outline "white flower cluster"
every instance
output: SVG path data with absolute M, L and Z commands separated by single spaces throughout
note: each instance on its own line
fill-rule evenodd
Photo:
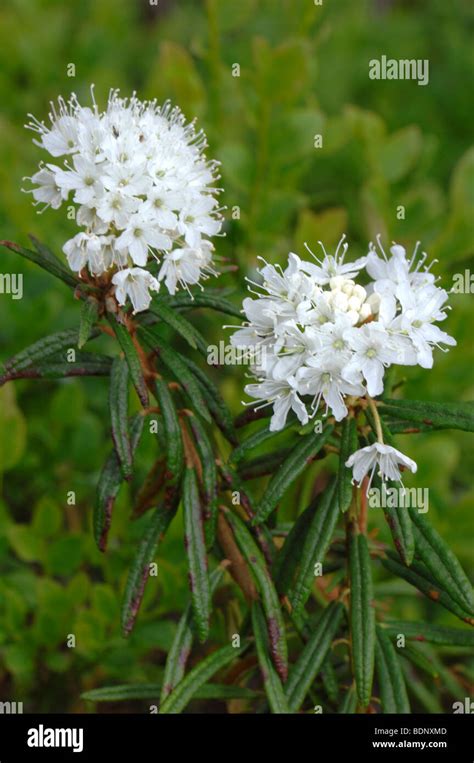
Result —
M 338 422 L 348 414 L 345 396 L 378 396 L 384 391 L 384 372 L 391 364 L 433 366 L 433 347 L 456 344 L 455 340 L 434 324 L 446 317 L 448 293 L 436 285 L 435 278 L 424 265 L 427 254 L 417 257 L 418 244 L 410 260 L 402 246 L 393 244 L 387 257 L 378 238 L 380 257 L 371 243 L 368 255 L 352 263 L 344 263 L 348 246 L 342 237 L 334 256 L 327 254 L 322 244 L 324 258 L 314 263 L 302 260 L 292 252 L 286 269 L 267 264 L 260 270 L 263 280 L 255 299 L 246 298 L 242 305 L 248 322 L 233 334 L 231 341 L 234 346 L 255 350 L 257 360 L 252 370 L 257 382 L 246 385 L 245 391 L 262 406 L 272 404 L 274 409 L 269 429 L 276 431 L 284 427 L 289 410 L 293 410 L 303 425 L 315 415 L 322 400 Z M 364 267 L 371 280 L 365 287 L 355 283 L 354 279 Z
M 129 99 L 121 98 L 115 90 L 110 93 L 106 111 L 100 113 L 94 99 L 92 108 L 81 106 L 74 93 L 67 103 L 61 97 L 50 113 L 50 127 L 33 118 L 28 127 L 39 133 L 41 139 L 33 141 L 55 158 L 63 157 L 61 167 L 54 163 L 42 164 L 31 180 L 37 186 L 31 191 L 36 203 L 57 209 L 72 195 L 72 201 L 77 205 L 76 222 L 84 229 L 65 244 L 64 251 L 72 270 L 80 272 L 86 267 L 94 277 L 114 268 L 113 282 L 121 305 L 129 295 L 135 311 L 147 309 L 151 299 L 150 290 L 158 290 L 162 279 L 171 295 L 180 286 L 188 288 L 213 271 L 211 267 L 213 246 L 209 239 L 220 232 L 222 221 L 213 184 L 217 177 L 216 163 L 205 158 L 206 139 L 202 131 L 196 132 L 194 123 L 187 124 L 180 109 L 167 103 L 160 107 L 155 101 L 141 102 L 134 95 Z M 156 278 L 145 269 L 150 257 L 161 264 Z

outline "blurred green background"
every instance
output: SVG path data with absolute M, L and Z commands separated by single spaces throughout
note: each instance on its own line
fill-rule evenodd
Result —
M 244 277 L 255 269 L 257 255 L 282 263 L 291 249 L 304 255 L 304 240 L 315 250 L 319 238 L 332 247 L 346 231 L 355 257 L 379 231 L 386 241 L 396 239 L 411 249 L 419 238 L 449 290 L 453 274 L 473 268 L 473 227 L 474 151 L 472 147 L 472 106 L 468 91 L 473 69 L 471 37 L 474 15 L 469 0 L 340 0 L 315 6 L 312 0 L 159 0 L 156 6 L 144 0 L 82 0 L 78 3 L 50 0 L 3 0 L 0 11 L 0 237 L 26 244 L 30 231 L 58 252 L 75 227 L 61 211 L 38 215 L 21 188 L 44 157 L 23 127 L 29 112 L 46 119 L 49 100 L 74 91 L 87 103 L 90 83 L 95 83 L 97 100 L 104 105 L 110 87 L 145 98 L 172 99 L 208 133 L 209 155 L 222 161 L 223 202 L 228 206 L 225 238 L 217 240 L 218 252 L 239 266 L 238 273 L 221 277 L 219 285 L 234 285 L 236 303 L 243 299 Z M 158 579 L 148 588 L 135 632 L 127 642 L 120 636 L 118 604 L 141 524 L 129 521 L 130 497 L 123 490 L 114 515 L 109 551 L 104 557 L 95 549 L 90 524 L 95 485 L 109 446 L 106 380 L 71 380 L 64 382 L 20 382 L 0 389 L 0 700 L 23 700 L 26 711 L 76 711 L 92 708 L 78 698 L 82 690 L 116 682 L 152 682 L 158 679 L 188 589 L 180 524 L 176 521 L 160 552 Z M 419 462 L 419 472 L 409 484 L 430 487 L 430 518 L 468 568 L 472 568 L 473 450 L 468 434 L 448 432 L 398 439 L 402 449 Z M 21 302 L 0 294 L 0 347 L 2 360 L 49 332 L 78 325 L 79 307 L 65 286 L 2 249 L 0 272 L 24 273 L 24 296 Z M 448 355 L 437 351 L 434 371 L 407 369 L 404 397 L 451 401 L 474 399 L 471 294 L 453 295 L 446 328 L 459 343 Z M 368 61 L 381 56 L 430 60 L 430 84 L 424 88 L 411 81 L 370 81 Z M 410 619 L 419 616 L 453 624 L 454 619 L 380 574 L 378 594 L 401 593 L 393 613 Z M 230 407 L 239 412 L 245 371 L 225 368 L 216 378 Z M 210 343 L 226 336 L 215 316 L 196 319 Z M 140 472 L 131 493 L 154 459 L 152 441 L 141 444 Z M 223 593 L 216 629 L 222 631 L 231 596 Z M 385 540 L 388 536 L 382 519 L 370 516 Z M 65 647 L 69 633 L 76 634 L 76 649 Z M 67 492 L 76 491 L 76 506 L 67 506 Z M 397 220 L 397 205 L 406 206 L 405 220 Z M 323 148 L 314 148 L 316 134 L 323 135 Z M 66 76 L 69 63 L 75 64 L 76 77 Z

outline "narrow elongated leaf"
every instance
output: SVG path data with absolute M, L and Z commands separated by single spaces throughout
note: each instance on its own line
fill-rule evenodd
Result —
M 203 515 L 194 468 L 187 467 L 185 471 L 183 485 L 184 526 L 185 532 L 185 545 L 188 559 L 189 577 L 194 618 L 199 639 L 202 643 L 207 639 L 209 631 L 210 607 L 210 589 L 207 568 L 207 560 L 203 521 Z
M 422 592 L 430 599 L 440 604 L 450 611 L 462 620 L 474 626 L 474 617 L 454 600 L 442 585 L 438 581 L 433 579 L 429 570 L 421 563 L 414 561 L 409 568 L 402 564 L 393 552 L 387 550 L 387 557 L 382 560 L 382 565 L 392 573 L 402 578 Z
M 132 700 L 156 700 L 160 695 L 162 688 L 161 684 L 142 684 L 140 685 L 120 685 L 100 688 L 86 692 L 81 695 L 81 699 L 97 702 L 134 701 Z M 210 683 L 200 687 L 193 696 L 193 699 L 214 699 L 218 700 L 241 699 L 254 699 L 260 697 L 259 693 L 245 687 L 221 684 Z
M 284 682 L 286 680 L 288 667 L 288 656 L 284 622 L 277 593 L 263 556 L 244 522 L 236 515 L 226 509 L 225 516 L 233 531 L 238 545 L 248 564 L 262 598 L 262 602 L 266 618 L 272 657 L 278 673 Z
M 390 399 L 384 401 L 380 408 L 381 413 L 386 416 L 397 418 L 412 422 L 419 422 L 432 429 L 445 429 L 454 428 L 474 432 L 474 401 L 455 403 L 438 403 L 421 401 L 401 400 Z
M 177 714 L 181 712 L 213 675 L 230 663 L 243 653 L 248 646 L 248 642 L 244 642 L 238 649 L 230 645 L 225 646 L 212 653 L 197 664 L 177 686 L 161 705 L 159 713 L 163 714 Z
M 298 712 L 312 684 L 320 670 L 329 651 L 342 619 L 344 608 L 339 602 L 332 602 L 324 611 L 309 639 L 299 656 L 297 661 L 291 669 L 285 689 L 289 707 L 292 712 Z
M 271 480 L 263 496 L 254 519 L 255 524 L 263 522 L 275 508 L 277 504 L 285 492 L 322 448 L 333 430 L 333 426 L 326 426 L 321 434 L 311 434 L 304 437 L 292 450 Z
M 241 310 L 233 305 L 220 293 L 215 293 L 215 290 L 205 288 L 206 290 L 191 296 L 183 292 L 167 298 L 167 303 L 173 307 L 178 308 L 191 308 L 207 307 L 226 314 L 234 316 L 242 320 L 242 314 Z
M 184 676 L 187 661 L 191 651 L 195 630 L 195 624 L 193 614 L 192 603 L 190 600 L 179 622 L 173 642 L 168 654 L 166 662 L 160 699 L 163 703 L 164 700 L 180 682 Z M 209 577 L 211 597 L 223 579 L 224 570 L 220 567 L 213 571 Z
M 252 626 L 255 639 L 259 664 L 265 691 L 272 712 L 276 714 L 284 714 L 290 712 L 284 690 L 280 679 L 271 661 L 268 642 L 268 633 L 264 616 L 259 602 L 252 603 Z
M 73 274 L 72 272 L 66 269 L 59 260 L 56 260 L 49 256 L 46 256 L 42 253 L 25 248 L 11 241 L 0 240 L 0 246 L 4 246 L 14 252 L 18 253 L 24 258 L 38 265 L 65 283 L 69 286 L 74 288 L 81 283 Z
M 167 469 L 167 479 L 170 485 L 174 486 L 179 483 L 183 471 L 184 461 L 184 449 L 181 429 L 178 417 L 170 391 L 166 382 L 162 379 L 157 379 L 155 385 L 155 395 L 159 403 L 162 415 L 165 440 Z
M 376 642 L 375 651 L 377 675 L 382 707 L 384 713 L 410 713 L 410 706 L 402 671 L 397 654 L 390 640 L 382 628 L 377 627 L 376 632 Z
M 47 362 L 36 365 L 32 365 L 20 370 L 12 370 L 0 375 L 0 386 L 9 381 L 20 379 L 56 379 L 73 377 L 92 376 L 109 376 L 112 368 L 112 359 L 106 356 L 78 351 L 76 354 L 75 362 L 59 361 L 52 358 Z
M 206 542 L 206 546 L 209 550 L 214 544 L 216 534 L 218 509 L 217 508 L 217 468 L 213 448 L 208 436 L 203 426 L 197 417 L 193 416 L 188 418 L 193 435 L 202 467 L 201 493 L 203 498 L 204 528 Z
M 183 357 L 186 364 L 196 379 L 200 387 L 202 395 L 205 399 L 208 408 L 217 426 L 231 444 L 236 445 L 238 441 L 234 428 L 232 416 L 217 387 L 201 368 L 191 360 Z
M 405 644 L 404 648 L 400 650 L 401 656 L 426 673 L 431 677 L 435 679 L 439 678 L 439 671 L 431 659 L 418 648 L 417 648 L 410 642 Z
M 335 704 L 337 702 L 339 695 L 339 682 L 333 663 L 331 656 L 331 652 L 329 652 L 321 668 L 321 677 L 324 689 L 330 701 Z
M 451 645 L 470 647 L 474 648 L 474 631 L 466 629 L 446 627 L 424 622 L 394 621 L 391 620 L 383 623 L 382 627 L 390 636 L 395 637 L 402 633 L 407 638 L 414 641 L 427 642 L 435 644 L 450 646 Z
M 34 365 L 43 365 L 45 360 L 54 356 L 58 361 L 60 352 L 63 362 L 67 361 L 66 355 L 61 355 L 63 351 L 75 348 L 78 343 L 78 331 L 75 329 L 69 329 L 52 334 L 39 340 L 5 362 L 1 370 L 2 373 L 18 372 Z M 99 332 L 95 330 L 90 336 L 97 336 Z
M 375 617 L 372 605 L 373 591 L 370 556 L 365 536 L 355 534 L 351 536 L 349 562 L 351 591 L 350 601 L 351 648 L 353 668 L 359 702 L 364 708 L 369 704 L 371 696 L 374 668 L 375 646 Z
M 313 502 L 306 510 L 302 512 L 293 525 L 282 547 L 278 553 L 273 569 L 273 576 L 276 583 L 277 590 L 282 594 L 288 593 L 296 572 L 301 561 L 301 552 L 315 513 L 316 506 Z
M 415 551 L 415 543 L 412 524 L 410 516 L 406 508 L 402 506 L 390 508 L 383 508 L 384 515 L 390 529 L 395 546 L 399 554 L 401 559 L 406 565 L 410 566 L 413 560 Z
M 346 690 L 343 699 L 339 707 L 338 712 L 340 714 L 351 714 L 355 713 L 357 705 L 357 696 L 354 684 Z
M 338 480 L 337 485 L 337 489 L 340 511 L 345 513 L 350 506 L 352 499 L 353 492 L 352 477 L 352 470 L 346 467 L 345 464 L 351 454 L 357 450 L 358 443 L 357 438 L 357 428 L 355 419 L 348 416 L 344 420 L 342 427 L 340 447 Z
M 295 427 L 294 422 L 289 423 L 280 432 L 273 432 L 266 426 L 248 437 L 233 451 L 229 459 L 230 462 L 234 464 L 241 462 L 248 452 L 256 448 L 265 443 L 274 439 L 282 434 L 282 432 Z
M 194 349 L 199 349 L 205 356 L 207 355 L 208 345 L 206 341 L 193 325 L 177 311 L 158 299 L 153 302 L 151 307 L 150 312 L 158 317 L 172 328 L 185 339 L 188 344 Z
M 96 491 L 96 498 L 94 507 L 93 522 L 94 536 L 99 550 L 105 551 L 111 522 L 112 512 L 115 500 L 123 480 L 123 476 L 115 449 L 113 449 L 105 463 L 100 475 Z M 140 440 L 143 429 L 144 417 L 137 413 L 132 419 L 130 425 L 130 433 L 132 452 L 134 453 Z
M 145 327 L 141 327 L 144 336 L 149 346 L 158 356 L 161 361 L 173 375 L 183 389 L 184 392 L 189 399 L 194 410 L 198 412 L 205 420 L 211 423 L 211 417 L 199 385 L 190 371 L 183 357 L 170 346 L 165 343 L 162 339 Z
M 152 562 L 158 546 L 176 512 L 179 501 L 179 495 L 175 492 L 167 496 L 167 500 L 155 510 L 146 528 L 140 543 L 128 576 L 123 600 L 121 617 L 122 629 L 125 636 L 129 634 L 133 627 L 143 596 L 145 587 L 150 571 L 150 563 Z
M 132 453 L 129 429 L 128 424 L 128 367 L 126 361 L 120 358 L 115 358 L 112 367 L 109 394 L 109 404 L 111 419 L 112 436 L 119 461 L 124 478 L 128 480 L 132 477 Z
M 312 518 L 301 549 L 299 568 L 293 585 L 290 590 L 289 597 L 295 614 L 301 613 L 313 587 L 316 563 L 323 564 L 325 555 L 330 544 L 339 516 L 339 501 L 334 480 L 326 489 L 323 495 L 318 497 L 318 504 Z
M 274 475 L 290 454 L 292 450 L 291 448 L 284 448 L 275 452 L 267 454 L 248 460 L 243 461 L 237 464 L 237 469 L 240 476 L 244 481 L 250 480 L 269 475 Z
M 89 298 L 91 299 L 86 298 L 83 302 L 81 308 L 80 325 L 78 335 L 78 346 L 81 350 L 90 337 L 94 326 L 98 318 L 99 311 L 97 299 Z
M 139 357 L 131 336 L 129 332 L 125 326 L 117 321 L 110 318 L 110 323 L 116 336 L 122 350 L 128 366 L 130 376 L 142 405 L 147 408 L 149 402 L 149 398 L 147 386 L 144 377 Z
M 433 577 L 462 608 L 466 609 L 469 613 L 474 615 L 474 595 L 472 586 L 460 564 L 457 558 L 441 537 L 426 519 L 416 510 L 410 509 L 409 512 L 414 525 L 414 530 L 417 555 L 422 561 Z

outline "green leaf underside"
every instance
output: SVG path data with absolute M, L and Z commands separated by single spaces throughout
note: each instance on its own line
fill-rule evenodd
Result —
M 182 474 L 184 466 L 184 449 L 181 429 L 178 416 L 171 393 L 167 384 L 163 379 L 157 379 L 155 383 L 155 396 L 159 404 L 163 419 L 164 435 L 165 440 L 163 444 L 166 452 L 167 474 L 168 485 L 175 486 L 179 484 Z
M 132 475 L 132 453 L 130 435 L 128 423 L 128 382 L 129 378 L 128 365 L 124 359 L 116 357 L 112 365 L 109 394 L 109 405 L 110 411 L 112 436 L 114 444 L 123 474 L 125 479 L 130 479 Z

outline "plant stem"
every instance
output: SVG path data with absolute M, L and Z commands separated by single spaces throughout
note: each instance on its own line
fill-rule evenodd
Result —
M 377 439 L 380 444 L 384 444 L 382 429 L 380 418 L 375 403 L 369 395 L 366 395 L 366 397 L 369 407 L 374 418 L 375 427 L 376 431 Z

